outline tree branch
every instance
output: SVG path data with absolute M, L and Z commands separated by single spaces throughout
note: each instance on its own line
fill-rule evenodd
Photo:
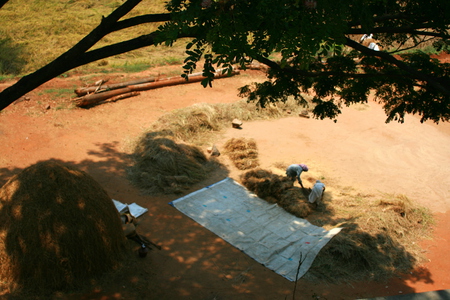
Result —
M 10 0 L 0 0 L 0 10 L 4 5 L 5 4 Z
M 158 30 L 149 34 L 140 36 L 136 38 L 132 39 L 93 50 L 87 52 L 81 55 L 77 58 L 76 65 L 72 66 L 67 70 L 69 70 L 73 68 L 109 57 L 120 54 L 157 44 L 155 40 L 158 34 Z M 178 39 L 191 37 L 192 39 L 196 36 L 185 34 L 187 35 L 180 35 L 177 37 Z
M 404 33 L 402 34 L 408 33 L 414 35 L 421 35 L 426 36 L 439 37 L 445 39 L 449 39 L 450 35 L 449 34 L 417 30 L 420 29 L 429 29 L 429 27 L 426 27 L 421 26 L 417 27 L 399 27 L 395 28 L 387 27 L 378 27 L 374 28 L 369 32 L 375 34 L 379 33 L 383 34 L 386 33 L 392 34 L 399 33 Z M 346 32 L 346 34 L 352 35 L 357 34 L 364 34 L 368 32 L 363 32 L 362 29 L 356 28 L 355 29 L 351 29 Z
M 120 21 L 115 24 L 110 28 L 110 32 L 116 31 L 131 27 L 142 24 L 149 23 L 153 23 L 170 21 L 172 19 L 170 14 L 147 14 L 149 15 L 144 15 L 138 16 L 124 20 Z
M 366 74 L 368 73 L 359 73 L 337 72 L 314 72 L 306 71 L 299 69 L 291 67 L 281 67 L 278 63 L 261 56 L 257 56 L 259 57 L 255 57 L 256 60 L 268 66 L 273 69 L 305 77 L 330 77 L 337 76 L 345 78 L 345 77 L 350 78 L 363 78 L 386 77 L 398 77 L 398 74 L 380 73 L 382 72 Z
M 131 50 L 130 41 L 118 44 L 117 46 L 105 47 L 107 51 L 102 55 L 99 49 L 95 50 L 88 54 L 86 52 L 100 40 L 105 36 L 120 27 L 124 28 L 138 20 L 151 20 L 150 14 L 143 18 L 133 18 L 130 22 L 124 21 L 118 22 L 118 20 L 132 10 L 141 0 L 128 0 L 107 17 L 102 19 L 101 23 L 85 37 L 74 46 L 50 63 L 33 73 L 23 77 L 13 85 L 7 88 L 0 93 L 0 110 L 2 110 L 20 97 L 44 83 L 61 74 L 69 70 L 95 60 L 107 57 L 108 53 L 123 53 Z M 142 47 L 139 42 L 145 45 L 150 45 L 155 42 L 153 39 L 154 35 L 150 34 L 151 38 L 140 37 L 140 38 L 131 40 L 136 42 L 135 49 Z M 168 19 L 167 15 L 161 14 L 154 17 L 155 20 Z M 123 48 L 122 52 L 119 49 Z
M 372 50 L 346 37 L 346 45 L 366 55 L 379 57 L 384 60 L 396 66 L 400 69 L 410 74 L 413 78 L 427 82 L 431 86 L 445 95 L 450 96 L 450 90 L 440 83 L 441 79 L 431 75 L 425 74 L 409 66 L 405 63 L 397 59 L 393 56 L 385 52 Z

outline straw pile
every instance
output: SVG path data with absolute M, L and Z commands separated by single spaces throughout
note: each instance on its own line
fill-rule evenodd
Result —
M 232 138 L 224 144 L 225 153 L 239 170 L 246 170 L 254 168 L 259 166 L 258 157 L 258 153 L 256 143 L 254 139 L 238 138 Z
M 0 264 L 0 281 L 4 290 L 20 292 L 47 293 L 57 290 L 66 290 L 80 287 L 103 274 L 119 266 L 124 256 L 126 238 L 123 234 L 119 214 L 107 193 L 92 177 L 77 169 L 56 162 L 46 161 L 32 165 L 10 179 L 0 190 Z
M 249 171 L 241 175 L 240 180 L 243 185 L 249 190 L 255 193 L 260 198 L 272 203 L 276 203 L 290 213 L 300 218 L 304 218 L 312 212 L 311 206 L 307 203 L 306 198 L 300 189 L 293 187 L 293 182 L 287 178 L 273 173 L 269 171 L 258 168 Z
M 400 195 L 394 196 L 386 194 L 385 199 L 373 199 L 369 196 L 363 198 L 359 195 L 354 198 L 348 196 L 344 199 L 335 198 L 328 209 L 333 214 L 317 216 L 316 222 L 344 228 L 337 237 L 336 236 L 321 250 L 321 254 L 317 257 L 307 277 L 314 280 L 318 278 L 331 282 L 338 282 L 342 280 L 385 280 L 400 273 L 408 273 L 425 260 L 421 249 L 418 245 L 418 241 L 428 237 L 433 223 L 432 217 L 428 209 L 418 206 L 410 201 L 407 197 Z
M 213 104 L 203 103 L 198 103 L 191 106 L 175 110 L 160 117 L 152 126 L 150 130 L 154 132 L 164 131 L 169 133 L 179 140 L 182 140 L 196 145 L 209 144 L 216 134 L 221 130 L 227 128 L 234 119 L 238 119 L 245 122 L 256 120 L 266 120 L 277 119 L 298 113 L 305 109 L 296 101 L 292 99 L 285 102 L 281 102 L 276 105 L 270 105 L 263 109 L 253 103 L 250 103 L 246 100 L 242 100 L 232 103 L 217 103 Z
M 213 159 L 208 159 L 200 148 L 182 143 L 177 143 L 172 136 L 161 133 L 150 132 L 141 138 L 136 147 L 133 154 L 134 164 L 129 170 L 129 174 L 130 180 L 146 194 L 175 193 L 180 193 L 189 188 L 194 184 L 206 178 L 208 173 L 217 166 L 217 162 Z

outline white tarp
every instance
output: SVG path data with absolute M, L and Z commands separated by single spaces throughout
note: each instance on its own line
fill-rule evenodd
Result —
M 180 211 L 219 236 L 260 263 L 291 281 L 295 281 L 300 257 L 303 261 L 297 277 L 301 278 L 308 270 L 319 252 L 333 236 L 340 232 L 341 228 L 335 228 L 329 231 L 311 224 L 307 220 L 295 217 L 277 205 L 269 203 L 259 198 L 231 178 L 228 178 L 178 199 L 170 203 Z

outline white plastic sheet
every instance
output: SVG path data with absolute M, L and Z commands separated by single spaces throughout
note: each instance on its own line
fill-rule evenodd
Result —
M 269 203 L 257 197 L 231 178 L 227 178 L 219 182 L 178 199 L 170 203 L 180 211 L 219 236 L 260 263 L 291 281 L 302 277 L 309 269 L 318 253 L 328 242 L 334 236 L 340 232 L 341 228 L 335 228 L 329 231 L 311 224 L 307 220 L 295 217 L 277 205 Z M 300 257 L 303 261 L 297 276 Z

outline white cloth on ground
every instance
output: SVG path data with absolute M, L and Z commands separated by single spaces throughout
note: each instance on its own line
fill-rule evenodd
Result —
M 287 212 L 276 204 L 272 204 L 259 198 L 229 177 L 221 181 L 173 201 L 169 203 L 192 219 L 216 234 L 260 263 L 291 281 L 301 278 L 309 269 L 318 253 L 334 236 L 340 232 L 341 228 L 334 228 L 329 231 L 313 225 L 304 219 L 298 218 Z M 303 261 L 299 270 L 299 258 Z

